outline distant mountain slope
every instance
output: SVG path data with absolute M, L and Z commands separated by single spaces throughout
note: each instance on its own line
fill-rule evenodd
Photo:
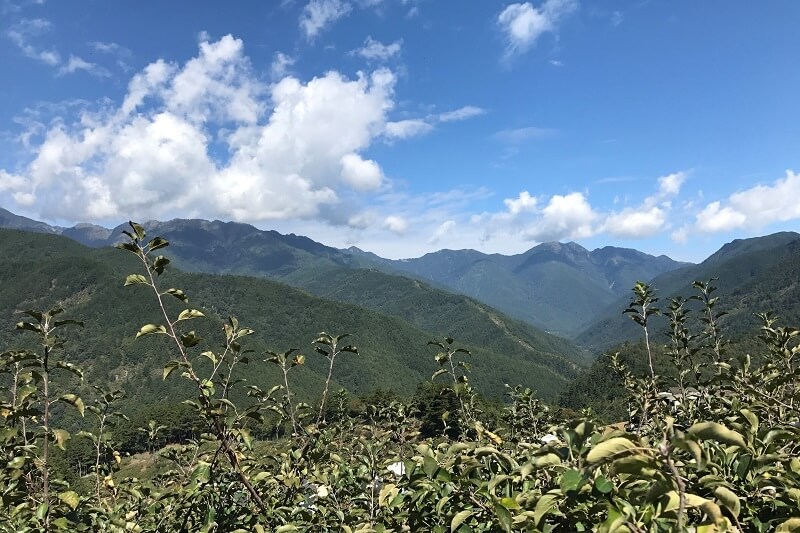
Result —
M 651 284 L 658 292 L 662 308 L 669 304 L 667 298 L 680 294 L 686 296 L 693 294 L 691 283 L 696 280 L 706 281 L 713 277 L 719 278 L 714 284 L 720 288 L 716 293 L 720 298 L 720 305 L 730 313 L 725 320 L 731 335 L 751 330 L 758 324 L 752 314 L 756 312 L 773 311 L 784 317 L 795 326 L 800 325 L 800 235 L 789 231 L 761 237 L 736 240 L 727 244 L 700 264 L 689 266 L 662 274 L 651 280 Z M 575 338 L 579 344 L 598 352 L 627 340 L 639 339 L 640 331 L 628 318 L 621 315 L 621 311 L 627 306 L 628 297 L 623 297 L 613 304 L 589 326 Z M 664 322 L 655 320 L 654 329 L 663 328 Z
M 569 336 L 579 330 L 638 280 L 648 280 L 661 273 L 684 266 L 665 256 L 656 257 L 630 249 L 607 247 L 590 252 L 576 243 L 560 243 L 554 242 L 539 245 L 522 254 L 510 256 L 483 253 L 472 250 L 441 250 L 419 258 L 395 261 L 383 260 L 376 263 L 379 268 L 392 272 L 403 271 L 435 284 L 473 297 L 511 315 L 546 330 Z M 372 259 L 369 255 L 356 249 L 365 258 Z
M 149 231 L 165 236 L 173 243 L 171 250 L 177 267 L 187 271 L 261 276 L 285 282 L 318 294 L 388 312 L 386 308 L 361 295 L 362 289 L 353 281 L 364 278 L 361 269 L 379 270 L 393 278 L 382 278 L 382 287 L 396 283 L 416 293 L 418 288 L 401 280 L 392 280 L 398 275 L 416 278 L 435 287 L 469 296 L 515 318 L 559 335 L 570 336 L 582 329 L 637 280 L 648 280 L 660 273 L 683 266 L 665 256 L 656 257 L 629 249 L 607 247 L 590 252 L 577 244 L 545 243 L 519 255 L 484 254 L 474 250 L 443 250 L 414 259 L 388 260 L 358 249 L 339 250 L 297 235 L 260 230 L 250 225 L 230 222 L 176 219 L 166 222 L 151 221 L 143 224 Z M 98 247 L 113 245 L 119 240 L 123 226 L 110 230 L 89 224 L 80 224 L 72 228 L 54 228 L 25 219 L 24 224 L 10 219 L 13 226 L 36 231 L 62 234 L 89 246 Z M 347 277 L 348 294 L 329 290 L 328 285 L 334 277 L 340 282 Z M 409 316 L 407 312 L 396 309 L 391 314 Z M 408 303 L 415 298 L 409 293 Z
M 62 228 L 51 226 L 45 223 L 27 218 L 13 213 L 0 207 L 0 227 L 5 228 L 29 231 L 38 233 L 59 234 Z
M 566 341 L 544 334 L 457 295 L 443 307 L 421 306 L 416 316 L 430 327 L 422 328 L 402 318 L 315 296 L 289 286 L 259 278 L 183 273 L 173 269 L 165 275 L 164 284 L 185 288 L 194 305 L 204 309 L 211 319 L 196 321 L 199 333 L 218 344 L 218 320 L 232 313 L 257 332 L 251 343 L 258 354 L 266 347 L 283 350 L 295 346 L 310 354 L 309 343 L 320 330 L 352 333 L 362 355 L 343 358 L 334 376 L 339 384 L 358 394 L 379 386 L 407 394 L 413 392 L 419 383 L 429 378 L 435 367 L 428 341 L 451 332 L 460 344 L 473 352 L 473 379 L 477 388 L 488 395 L 502 395 L 504 383 L 520 383 L 537 389 L 543 397 L 553 398 L 582 365 L 581 354 Z M 158 320 L 151 297 L 140 287 L 122 288 L 124 275 L 137 269 L 133 256 L 110 248 L 89 249 L 62 237 L 0 229 L 0 251 L 7 259 L 0 266 L 0 340 L 6 348 L 16 346 L 20 341 L 12 326 L 18 318 L 14 313 L 25 308 L 44 308 L 57 303 L 68 309 L 68 316 L 86 321 L 86 330 L 70 333 L 72 355 L 96 377 L 124 387 L 151 402 L 175 394 L 175 382 L 161 383 L 160 370 L 168 359 L 162 339 L 132 339 L 140 324 Z M 296 376 L 307 391 L 319 386 L 324 370 L 322 362 L 309 354 L 309 365 Z M 255 356 L 246 372 L 248 380 L 261 386 L 274 383 L 278 376 Z M 444 328 L 450 318 L 454 331 Z M 437 290 L 424 288 L 438 296 Z

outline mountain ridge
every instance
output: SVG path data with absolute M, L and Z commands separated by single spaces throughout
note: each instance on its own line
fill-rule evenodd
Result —
M 342 278 L 337 269 L 355 270 L 364 269 L 378 270 L 386 275 L 415 278 L 440 289 L 468 296 L 541 329 L 564 336 L 573 336 L 636 281 L 649 279 L 661 273 L 684 265 L 665 256 L 657 257 L 627 248 L 605 247 L 590 251 L 576 243 L 543 243 L 515 255 L 489 254 L 470 249 L 431 252 L 420 257 L 397 260 L 387 259 L 354 247 L 344 250 L 325 245 L 305 236 L 260 229 L 248 224 L 197 219 L 174 219 L 166 222 L 151 220 L 142 224 L 149 231 L 163 235 L 173 243 L 172 251 L 176 265 L 186 271 L 262 276 L 280 281 L 324 295 L 321 282 L 330 277 Z M 93 224 L 79 224 L 70 228 L 59 228 L 29 219 L 13 219 L 14 227 L 47 233 L 59 233 L 91 247 L 111 246 L 120 240 L 125 224 L 109 230 Z M 370 306 L 370 302 L 363 299 L 354 303 Z M 359 277 L 357 273 L 349 271 L 350 277 Z

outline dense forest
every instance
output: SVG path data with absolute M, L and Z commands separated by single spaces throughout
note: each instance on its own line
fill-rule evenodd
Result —
M 423 328 L 394 314 L 384 315 L 294 291 L 282 303 L 269 281 L 182 273 L 171 268 L 164 237 L 148 238 L 143 227 L 132 222 L 118 248 L 85 252 L 51 236 L 47 253 L 6 236 L 4 247 L 16 250 L 15 260 L 3 265 L 4 292 L 14 291 L 30 309 L 6 309 L 16 333 L 3 334 L 0 448 L 0 528 L 5 531 L 584 531 L 800 531 L 800 419 L 797 381 L 800 332 L 766 312 L 749 331 L 720 295 L 729 295 L 710 275 L 673 297 L 660 298 L 651 285 L 638 282 L 621 312 L 639 337 L 606 353 L 585 370 L 586 357 L 569 345 L 500 315 L 467 314 L 460 300 Z M 764 293 L 738 291 L 735 297 L 778 301 L 794 294 L 768 285 Z M 352 317 L 342 331 L 307 332 L 329 316 Z M 125 346 L 103 346 L 114 334 L 128 338 Z M 795 284 L 788 266 L 774 283 Z M 50 283 L 47 296 L 35 296 L 43 279 Z M 444 320 L 453 320 L 452 331 L 441 331 Z

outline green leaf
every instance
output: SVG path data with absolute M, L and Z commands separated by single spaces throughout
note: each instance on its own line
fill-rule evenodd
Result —
M 607 494 L 613 491 L 614 487 L 613 483 L 604 476 L 601 475 L 596 478 L 594 482 L 594 486 L 596 490 L 603 494 Z
M 589 452 L 587 456 L 587 461 L 592 464 L 615 459 L 624 455 L 630 450 L 637 446 L 628 439 L 623 437 L 613 437 L 594 446 Z
M 181 289 L 171 288 L 166 290 L 164 294 L 171 295 L 187 304 L 188 302 L 188 296 Z
M 166 364 L 163 370 L 163 375 L 162 380 L 166 380 L 169 375 L 177 368 L 181 366 L 181 363 L 177 361 L 171 361 Z
M 71 363 L 62 361 L 58 361 L 55 363 L 55 367 L 68 371 L 72 373 L 81 378 L 83 378 L 83 374 L 82 370 L 75 365 Z
M 165 266 L 169 264 L 170 260 L 165 257 L 160 255 L 153 260 L 152 269 L 155 272 L 159 275 L 163 273 Z
M 500 503 L 502 505 L 507 509 L 511 510 L 512 509 L 520 509 L 520 504 L 513 498 L 509 497 L 501 498 Z
M 76 492 L 72 491 L 68 491 L 59 493 L 58 498 L 67 505 L 74 511 L 80 503 L 80 496 Z
M 148 242 L 147 246 L 151 252 L 158 249 L 168 246 L 169 242 L 165 239 L 161 237 L 156 237 Z
M 54 429 L 53 433 L 55 440 L 55 445 L 62 450 L 66 450 L 65 445 L 66 441 L 70 439 L 70 435 L 68 431 L 61 429 Z
M 495 503 L 493 507 L 495 514 L 499 520 L 500 524 L 504 531 L 509 532 L 511 531 L 512 521 L 512 516 L 509 510 L 499 503 Z
M 538 499 L 534 509 L 534 523 L 538 526 L 544 516 L 548 514 L 552 510 L 557 507 L 558 501 L 557 495 L 552 493 L 548 493 L 543 495 Z
M 210 463 L 203 461 L 199 461 L 199 462 L 192 472 L 191 477 L 191 481 L 201 484 L 209 483 L 211 471 L 211 467 Z
M 725 486 L 720 485 L 714 488 L 713 492 L 716 498 L 732 513 L 734 517 L 738 517 L 741 509 L 740 501 L 737 495 Z
M 84 416 L 84 404 L 81 398 L 74 394 L 65 394 L 58 399 L 71 405 L 76 408 L 82 417 Z
M 134 231 L 136 235 L 136 237 L 140 240 L 144 240 L 144 239 L 146 235 L 144 228 L 139 224 L 129 220 L 129 224 Z
M 21 469 L 25 465 L 26 461 L 26 457 L 22 456 L 17 456 L 7 463 L 7 468 L 15 470 Z
M 131 274 L 126 277 L 125 281 L 124 286 L 127 286 L 137 284 L 149 284 L 147 280 L 144 275 L 138 274 Z
M 463 510 L 459 512 L 452 518 L 450 526 L 450 531 L 452 532 L 456 531 L 463 522 L 473 514 L 473 511 L 469 510 Z
M 563 493 L 576 490 L 583 484 L 584 478 L 582 472 L 578 470 L 572 469 L 563 473 L 560 478 L 559 485 Z
M 166 334 L 167 332 L 166 327 L 162 325 L 148 324 L 140 328 L 136 336 L 136 338 L 147 335 L 154 334 Z
M 178 317 L 177 321 L 187 320 L 206 316 L 201 311 L 194 309 L 186 309 L 181 312 Z
M 447 373 L 447 369 L 445 368 L 441 368 L 434 372 L 431 378 L 431 382 L 432 381 L 439 376 Z
M 21 330 L 26 330 L 31 331 L 37 333 L 41 333 L 41 326 L 26 322 L 23 321 L 16 324 L 16 329 Z
M 36 518 L 41 521 L 42 520 L 44 520 L 48 513 L 48 511 L 49 507 L 47 503 L 41 503 L 37 508 L 36 514 Z
M 689 428 L 688 433 L 693 436 L 702 440 L 712 439 L 718 442 L 743 448 L 747 447 L 746 443 L 742 435 L 734 431 L 727 428 L 720 423 L 708 422 L 700 422 L 693 425 Z
M 423 470 L 429 478 L 433 478 L 435 473 L 439 467 L 438 463 L 434 457 L 426 455 L 423 459 Z
M 185 334 L 181 334 L 180 337 L 181 342 L 184 346 L 188 348 L 195 346 L 203 339 L 197 335 L 195 331 L 191 331 Z

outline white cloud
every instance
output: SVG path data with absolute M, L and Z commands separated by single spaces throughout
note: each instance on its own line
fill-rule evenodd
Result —
M 383 179 L 383 174 L 378 164 L 372 160 L 365 160 L 355 153 L 350 153 L 342 156 L 341 160 L 342 172 L 342 176 L 347 183 L 355 189 L 361 191 L 375 190 L 379 188 Z
M 630 238 L 641 238 L 653 236 L 663 230 L 666 222 L 667 214 L 666 210 L 656 206 L 651 207 L 644 207 L 637 209 L 626 209 L 608 216 L 603 227 L 604 230 L 617 237 Z
M 784 178 L 776 180 L 770 185 L 759 185 L 730 195 L 726 202 L 718 201 L 709 202 L 697 215 L 693 227 L 686 228 L 686 232 L 712 233 L 730 231 L 734 229 L 747 228 L 753 229 L 762 228 L 772 223 L 800 219 L 800 203 L 796 200 L 800 189 L 800 175 L 788 169 Z
M 405 139 L 416 136 L 425 134 L 429 132 L 433 129 L 433 126 L 424 120 L 420 119 L 408 119 L 399 121 L 387 123 L 385 129 L 387 137 L 394 138 Z
M 552 129 L 535 127 L 521 127 L 523 128 L 501 130 L 492 135 L 495 139 L 508 144 L 519 144 L 531 140 L 545 139 L 556 135 L 557 131 Z
M 579 239 L 589 237 L 596 233 L 593 226 L 599 215 L 593 209 L 583 193 L 576 192 L 565 195 L 553 195 L 547 205 L 542 211 L 541 218 L 525 230 L 524 234 L 527 239 L 540 242 L 568 239 Z
M 400 216 L 393 215 L 385 218 L 384 223 L 384 227 L 390 231 L 396 234 L 400 235 L 405 234 L 408 229 L 409 224 L 407 220 Z
M 436 244 L 443 238 L 449 234 L 456 226 L 456 222 L 453 220 L 447 220 L 437 227 L 432 236 L 428 239 L 427 243 L 433 245 L 431 244 Z
M 132 55 L 131 51 L 129 49 L 114 42 L 103 42 L 95 41 L 88 44 L 93 49 L 98 52 L 128 57 Z
M 523 212 L 532 211 L 537 207 L 537 199 L 530 195 L 529 191 L 521 191 L 517 199 L 505 199 L 504 202 L 507 208 L 509 214 L 513 217 Z
M 679 194 L 681 187 L 688 176 L 687 172 L 682 171 L 659 177 L 658 182 L 658 191 L 654 194 L 645 198 L 642 204 L 636 207 L 627 207 L 617 212 L 613 212 L 608 215 L 600 231 L 606 232 L 616 237 L 627 238 L 644 238 L 653 236 L 665 230 L 669 226 L 668 217 L 671 210 L 671 200 Z
M 106 102 L 93 112 L 81 110 L 76 118 L 62 114 L 31 139 L 31 160 L 14 170 L 0 168 L 0 200 L 33 206 L 28 212 L 46 213 L 48 219 L 103 221 L 191 216 L 214 217 L 252 222 L 271 220 L 315 220 L 358 227 L 367 222 L 381 224 L 373 217 L 359 215 L 358 196 L 382 187 L 386 181 L 378 163 L 360 155 L 387 132 L 387 115 L 393 106 L 395 75 L 385 68 L 350 79 L 334 71 L 307 81 L 287 76 L 274 85 L 266 85 L 252 72 L 242 42 L 227 35 L 214 43 L 200 42 L 198 55 L 182 65 L 157 60 L 132 77 L 125 97 L 116 107 Z M 388 229 L 400 231 L 404 224 L 394 219 Z M 352 200 L 346 210 L 338 208 L 343 199 Z
M 399 54 L 402 48 L 403 40 L 401 39 L 385 45 L 369 36 L 365 40 L 363 47 L 353 51 L 358 55 L 368 60 L 386 61 L 392 57 Z
M 42 49 L 30 43 L 31 38 L 38 36 L 50 30 L 52 26 L 50 22 L 44 19 L 23 19 L 8 30 L 6 34 L 9 39 L 20 49 L 25 56 L 42 62 L 50 66 L 58 66 L 61 62 L 61 57 L 59 53 L 52 49 Z
M 545 0 L 540 7 L 534 7 L 531 2 L 510 4 L 498 15 L 497 21 L 505 36 L 507 45 L 505 57 L 509 58 L 517 54 L 522 53 L 534 46 L 539 37 L 548 32 L 554 33 L 557 29 L 558 24 L 564 17 L 577 9 L 578 5 L 577 0 Z
M 273 79 L 276 80 L 283 78 L 289 73 L 289 68 L 295 64 L 295 58 L 281 52 L 276 52 L 273 57 L 273 61 L 271 65 L 271 74 Z
M 487 112 L 483 109 L 475 106 L 468 105 L 452 111 L 439 114 L 438 119 L 442 122 L 460 121 L 484 114 Z
M 89 62 L 79 57 L 70 54 L 69 60 L 58 69 L 58 75 L 70 74 L 81 70 L 98 77 L 107 77 L 111 75 L 108 70 L 94 63 Z
M 340 0 L 309 0 L 304 9 L 300 19 L 300 26 L 308 39 L 312 39 L 318 35 L 325 27 L 349 14 L 353 7 L 348 2 L 344 2 Z
M 709 233 L 732 230 L 741 227 L 747 222 L 747 216 L 743 213 L 737 211 L 733 208 L 728 206 L 723 207 L 719 201 L 715 201 L 708 204 L 696 217 L 696 229 L 702 232 Z
M 681 187 L 689 175 L 683 171 L 670 174 L 662 177 L 658 179 L 659 187 L 659 192 L 657 197 L 651 201 L 656 201 L 677 195 L 680 191 Z

